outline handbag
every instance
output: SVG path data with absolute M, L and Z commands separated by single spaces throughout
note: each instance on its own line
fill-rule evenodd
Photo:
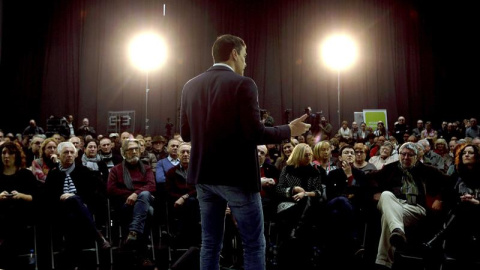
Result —
M 291 202 L 287 201 L 285 202 L 281 202 L 277 207 L 277 213 L 280 213 L 290 208 L 296 204 L 295 202 Z

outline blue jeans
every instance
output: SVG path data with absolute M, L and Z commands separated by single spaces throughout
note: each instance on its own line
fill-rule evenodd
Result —
M 246 192 L 242 188 L 229 186 L 215 185 L 197 184 L 196 188 L 201 212 L 202 232 L 202 245 L 200 253 L 200 270 L 219 270 L 219 258 L 222 247 L 224 230 L 225 214 L 226 208 L 228 204 L 237 223 L 237 227 L 241 237 L 244 250 L 244 270 L 265 270 L 265 245 L 263 217 L 261 198 L 259 192 Z
M 130 223 L 129 230 L 142 234 L 144 233 L 145 224 L 150 207 L 153 202 L 153 197 L 149 191 L 142 191 L 138 196 L 136 201 L 133 207 L 132 222 Z

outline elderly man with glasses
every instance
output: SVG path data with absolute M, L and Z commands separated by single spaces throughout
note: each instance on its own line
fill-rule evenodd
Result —
M 146 240 L 145 233 L 145 224 L 150 208 L 154 201 L 154 197 L 152 195 L 156 189 L 154 174 L 151 167 L 143 164 L 140 160 L 140 144 L 138 140 L 134 139 L 126 139 L 122 141 L 121 153 L 124 159 L 121 163 L 116 165 L 110 170 L 107 187 L 107 192 L 112 202 L 113 208 L 121 212 L 122 223 L 127 223 L 129 232 L 126 240 L 128 245 L 136 244 L 136 247 L 140 247 L 138 240 Z M 145 253 L 146 249 L 146 243 L 141 249 L 135 248 L 141 254 L 137 254 L 141 259 L 141 265 L 152 265 Z
M 393 264 L 395 248 L 401 249 L 405 247 L 407 240 L 405 233 L 405 227 L 409 227 L 417 224 L 426 218 L 428 209 L 439 212 L 442 208 L 441 193 L 449 178 L 439 170 L 433 167 L 425 165 L 418 161 L 418 149 L 415 143 L 406 142 L 399 149 L 399 161 L 393 162 L 385 165 L 381 170 L 371 172 L 365 175 L 369 182 L 374 193 L 374 199 L 378 200 L 377 207 L 381 215 L 381 232 L 376 259 L 377 269 L 391 269 Z M 427 195 L 434 199 L 432 205 L 427 205 Z

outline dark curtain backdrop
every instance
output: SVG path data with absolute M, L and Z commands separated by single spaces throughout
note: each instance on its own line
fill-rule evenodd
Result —
M 185 82 L 212 66 L 211 47 L 217 35 L 229 33 L 243 37 L 247 44 L 247 67 L 244 75 L 254 78 L 258 86 L 260 106 L 270 111 L 277 125 L 285 122 L 284 110 L 291 109 L 290 120 L 302 114 L 304 107 L 311 106 L 314 112 L 322 111 L 337 129 L 337 72 L 324 66 L 320 58 L 320 43 L 327 35 L 339 32 L 349 33 L 358 43 L 359 58 L 351 68 L 340 73 L 342 119 L 353 121 L 353 113 L 365 109 L 387 109 L 390 126 L 399 115 L 404 115 L 409 123 L 414 124 L 418 118 L 434 121 L 437 126 L 442 119 L 454 120 L 472 117 L 476 111 L 476 102 L 462 98 L 466 106 L 451 105 L 458 93 L 453 87 L 457 77 L 450 79 L 449 74 L 463 76 L 452 64 L 460 64 L 456 57 L 442 57 L 451 49 L 461 48 L 448 36 L 444 37 L 444 29 L 456 30 L 440 16 L 449 12 L 452 7 L 441 1 L 347 0 L 340 1 L 316 0 L 289 1 L 259 0 L 167 0 L 163 1 L 145 0 L 51 0 L 47 1 L 3 1 L 2 9 L 1 84 L 2 100 L 0 126 L 4 131 L 20 132 L 32 117 L 45 127 L 47 117 L 73 114 L 79 126 L 82 118 L 87 117 L 100 133 L 107 133 L 108 111 L 135 110 L 135 132 L 145 133 L 145 102 L 146 74 L 132 66 L 127 54 L 128 44 L 135 34 L 151 29 L 162 35 L 168 44 L 168 59 L 163 67 L 149 73 L 148 117 L 150 134 L 164 134 L 166 119 L 170 117 L 177 131 L 181 90 Z M 467 52 L 460 50 L 456 53 L 468 58 Z M 457 91 L 465 91 L 465 81 Z M 443 29 L 433 28 L 440 22 Z M 162 15 L 166 3 L 166 16 Z

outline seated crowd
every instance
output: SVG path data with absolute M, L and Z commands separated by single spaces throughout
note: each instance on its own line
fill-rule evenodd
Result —
M 336 133 L 324 128 L 327 120 L 323 116 L 316 135 L 310 132 L 276 145 L 261 145 L 257 147 L 262 190 L 261 195 L 266 224 L 274 224 L 275 230 L 265 230 L 268 242 L 267 266 L 276 265 L 281 269 L 318 269 L 325 265 L 333 265 L 342 270 L 353 266 L 360 260 L 372 268 L 389 269 L 395 266 L 396 252 L 404 252 L 417 241 L 427 264 L 434 267 L 441 264 L 439 252 L 454 256 L 462 266 L 472 267 L 480 250 L 480 130 L 474 117 L 461 123 L 443 122 L 440 130 L 435 130 L 431 122 L 418 120 L 416 128 L 410 129 L 401 115 L 390 132 L 381 121 L 376 130 L 370 129 L 364 123 L 348 125 L 346 120 Z M 110 224 L 107 202 L 126 235 L 124 247 L 133 251 L 141 266 L 153 266 L 147 252 L 149 227 L 167 220 L 172 245 L 201 246 L 201 229 L 199 209 L 195 187 L 186 184 L 191 145 L 178 136 L 172 137 L 110 133 L 107 137 L 97 133 L 85 117 L 79 130 L 70 129 L 49 136 L 32 120 L 22 136 L 0 133 L 0 150 L 2 157 L 0 164 L 0 269 L 12 267 L 26 240 L 18 237 L 30 226 L 57 229 L 62 234 L 64 255 L 62 269 L 74 268 L 80 264 L 78 255 L 86 241 L 96 241 L 100 250 L 109 250 L 113 244 L 105 233 L 105 224 Z M 235 231 L 235 216 L 231 220 L 226 231 Z M 423 235 L 420 240 L 412 235 Z

